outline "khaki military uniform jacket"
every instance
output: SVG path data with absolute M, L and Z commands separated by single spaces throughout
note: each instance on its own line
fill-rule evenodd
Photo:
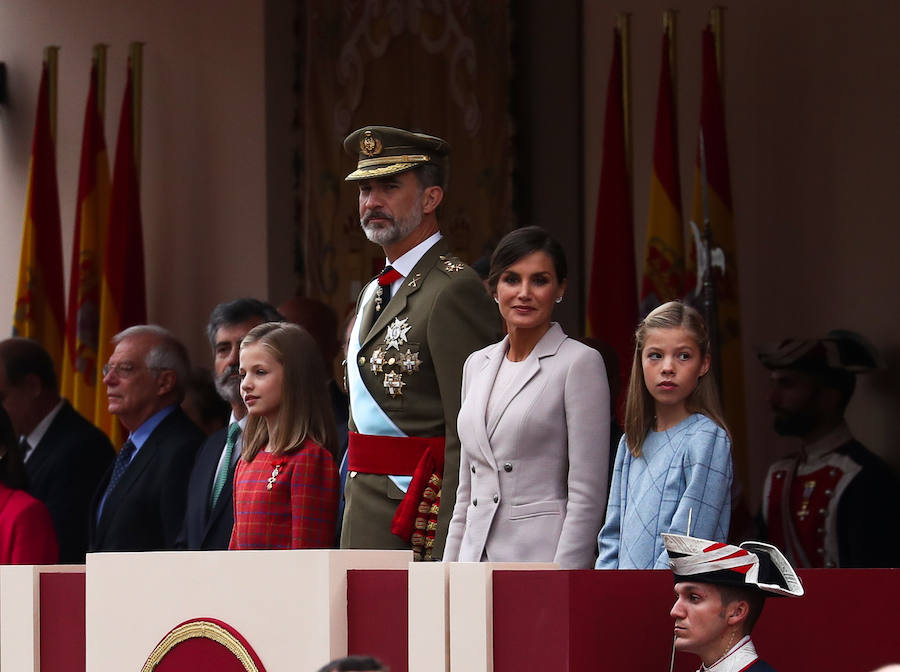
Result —
M 348 350 L 348 376 L 351 400 L 350 432 L 372 433 L 357 393 L 368 394 L 403 436 L 445 437 L 446 445 L 441 500 L 433 557 L 442 555 L 457 490 L 460 450 L 456 426 L 460 403 L 463 365 L 468 355 L 501 337 L 499 314 L 476 273 L 449 253 L 446 240 L 440 240 L 422 256 L 391 300 L 376 313 L 373 300 L 365 300 L 372 290 L 362 292 L 357 310 L 357 321 L 350 339 L 357 338 Z M 341 543 L 342 548 L 409 548 L 409 543 L 390 533 L 391 518 L 404 494 L 387 476 L 351 472 L 347 480 Z M 353 390 L 361 383 L 366 390 Z M 358 351 L 349 359 L 358 344 Z

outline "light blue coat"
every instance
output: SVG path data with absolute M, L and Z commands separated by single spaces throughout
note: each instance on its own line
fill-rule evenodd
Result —
M 733 472 L 730 442 L 724 429 L 704 415 L 693 414 L 674 427 L 661 432 L 650 431 L 643 444 L 641 457 L 634 458 L 629 451 L 623 435 L 618 447 L 605 523 L 598 537 L 599 556 L 595 565 L 597 569 L 668 569 L 668 557 L 660 537 L 661 533 L 687 534 L 688 516 L 691 511 L 691 536 L 725 542 L 729 530 Z

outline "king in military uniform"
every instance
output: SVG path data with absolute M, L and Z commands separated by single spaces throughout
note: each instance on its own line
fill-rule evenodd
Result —
M 360 224 L 368 239 L 383 248 L 386 268 L 362 290 L 348 346 L 347 373 L 351 409 L 345 508 L 341 537 L 341 548 L 413 549 L 416 559 L 440 559 L 454 503 L 458 479 L 460 447 L 456 429 L 463 364 L 470 353 L 500 339 L 499 317 L 476 273 L 451 254 L 439 230 L 436 211 L 443 198 L 449 146 L 440 138 L 388 127 L 371 126 L 357 130 L 344 140 L 345 151 L 358 158 L 357 169 L 345 178 L 358 183 Z

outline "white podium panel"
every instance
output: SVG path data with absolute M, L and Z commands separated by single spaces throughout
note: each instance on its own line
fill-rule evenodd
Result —
M 449 609 L 450 671 L 455 672 L 493 672 L 493 595 L 492 574 L 494 570 L 530 570 L 559 569 L 556 563 L 485 563 L 449 563 Z M 415 669 L 410 658 L 410 671 Z
M 408 622 L 408 669 L 412 671 L 419 670 L 427 670 L 431 672 L 450 672 L 449 591 L 449 571 L 450 563 L 436 562 L 411 562 L 408 571 L 408 603 L 409 607 Z M 422 604 L 430 605 L 428 609 L 421 609 Z
M 41 668 L 40 659 L 40 578 L 42 574 L 77 573 L 84 573 L 85 569 L 83 565 L 11 565 L 0 567 L 0 670 L 14 672 L 39 672 Z
M 87 669 L 93 672 L 117 672 L 140 669 L 156 645 L 169 631 L 184 621 L 196 618 L 214 618 L 226 622 L 247 640 L 268 672 L 292 672 L 317 669 L 329 660 L 347 654 L 347 570 L 352 569 L 406 569 L 413 556 L 410 551 L 318 550 L 287 550 L 277 551 L 172 552 L 88 554 L 87 562 L 86 607 L 86 645 Z

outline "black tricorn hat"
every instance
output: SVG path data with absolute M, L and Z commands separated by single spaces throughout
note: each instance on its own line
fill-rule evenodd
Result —
M 761 347 L 758 352 L 758 358 L 765 367 L 772 370 L 788 369 L 812 372 L 839 371 L 856 374 L 883 368 L 882 361 L 876 348 L 858 333 L 847 330 L 833 330 L 824 337 L 803 339 L 791 338 Z
M 797 574 L 783 554 L 774 546 L 762 542 L 746 541 L 738 546 L 682 535 L 662 533 L 662 538 L 669 557 L 676 584 L 685 581 L 731 586 L 761 591 L 768 596 L 803 596 L 804 589 Z

